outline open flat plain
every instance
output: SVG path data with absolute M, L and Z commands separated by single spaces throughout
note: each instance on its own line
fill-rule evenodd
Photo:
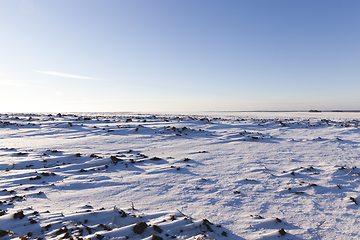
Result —
M 0 114 L 0 239 L 201 239 L 359 239 L 360 169 L 360 113 L 253 112 L 227 113 L 215 113 L 179 114 L 92 113 L 42 114 L 6 113 Z

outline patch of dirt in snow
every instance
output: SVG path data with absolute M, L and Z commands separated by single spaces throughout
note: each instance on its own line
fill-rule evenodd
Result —
M 116 207 L 112 209 L 92 209 L 89 205 L 87 210 L 81 210 L 71 213 L 39 212 L 34 209 L 25 209 L 20 212 L 22 217 L 17 217 L 18 212 L 14 213 L 12 211 L 0 218 L 0 223 L 2 228 L 11 229 L 11 231 L 7 230 L 0 230 L 2 239 L 8 239 L 16 237 L 31 239 L 37 239 L 41 238 L 52 239 L 169 239 L 173 238 L 180 239 L 214 239 L 226 233 L 222 227 L 214 224 L 205 219 L 201 220 L 196 220 L 189 218 L 178 212 L 168 213 L 160 212 L 149 214 L 145 214 L 135 210 L 122 210 Z
M 227 234 L 225 229 L 206 220 L 196 220 L 179 212 L 159 212 L 146 214 L 134 208 L 126 210 L 122 210 L 116 207 L 111 210 L 103 208 L 95 209 L 88 204 L 74 212 L 57 212 L 37 210 L 35 207 L 19 208 L 16 204 L 31 198 L 47 198 L 47 194 L 52 192 L 64 183 L 75 184 L 81 189 L 94 188 L 90 183 L 96 179 L 92 175 L 98 172 L 105 173 L 128 170 L 135 171 L 145 171 L 141 167 L 145 167 L 150 164 L 167 165 L 166 170 L 173 171 L 167 161 L 157 157 L 150 158 L 141 152 L 132 150 L 122 151 L 110 156 L 100 156 L 95 154 L 83 155 L 79 153 L 73 154 L 67 154 L 55 149 L 45 151 L 41 154 L 30 152 L 22 155 L 15 149 L 1 149 L 2 156 L 12 158 L 14 163 L 7 165 L 3 162 L 1 175 L 0 208 L 0 232 L 2 239 L 10 239 L 16 237 L 24 239 L 42 238 L 61 239 L 164 239 L 172 238 L 181 239 L 214 239 Z

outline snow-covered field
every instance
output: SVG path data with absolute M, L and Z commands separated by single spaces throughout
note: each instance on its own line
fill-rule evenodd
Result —
M 89 113 L 67 114 L 0 114 L 0 239 L 89 239 L 304 239 L 359 239 L 360 170 L 356 167 L 360 158 L 360 113 L 307 113 L 303 112 L 273 113 L 256 113 L 162 114 L 99 114 Z

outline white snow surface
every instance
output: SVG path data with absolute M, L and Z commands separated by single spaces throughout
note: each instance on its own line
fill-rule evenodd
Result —
M 0 119 L 0 239 L 217 239 L 359 239 L 360 171 L 357 167 L 360 159 L 360 113 L 318 113 L 292 112 L 216 113 L 191 114 L 81 113 L 51 114 L 2 113 Z M 136 225 L 148 226 L 138 233 Z

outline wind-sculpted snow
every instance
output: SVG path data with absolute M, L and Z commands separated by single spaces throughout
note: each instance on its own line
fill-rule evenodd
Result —
M 289 117 L 247 116 L 177 115 L 129 114 L 90 114 L 0 114 L 0 239 L 204 239 L 358 239 L 360 235 L 357 225 L 358 221 L 360 171 L 357 167 L 360 156 L 359 116 L 355 114 L 344 113 L 324 116 L 320 113 Z

